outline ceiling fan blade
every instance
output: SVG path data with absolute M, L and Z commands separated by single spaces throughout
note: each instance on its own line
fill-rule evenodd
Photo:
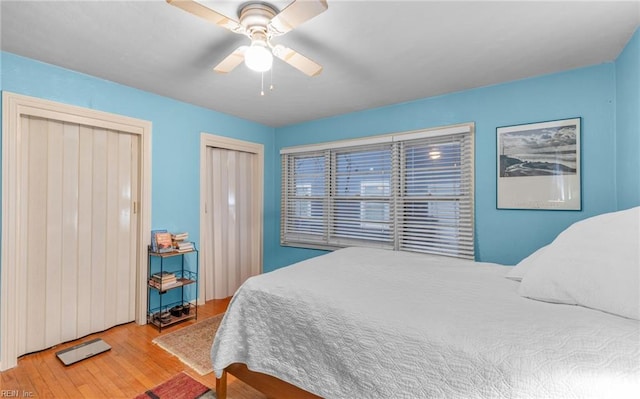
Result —
M 327 10 L 328 5 L 326 0 L 295 0 L 281 11 L 281 12 L 272 18 L 268 26 L 270 32 L 275 36 L 284 34 L 301 24 Z
M 282 45 L 276 45 L 273 49 L 273 54 L 280 59 L 304 73 L 312 77 L 319 75 L 322 71 L 322 66 L 297 52 L 289 48 Z
M 223 15 L 193 0 L 166 0 L 168 4 L 175 6 L 183 10 L 229 30 L 236 33 L 244 33 L 245 29 L 239 22 Z
M 214 67 L 214 71 L 220 73 L 226 73 L 230 72 L 234 69 L 240 64 L 244 61 L 244 54 L 248 47 L 249 46 L 241 46 L 235 50 L 217 65 Z

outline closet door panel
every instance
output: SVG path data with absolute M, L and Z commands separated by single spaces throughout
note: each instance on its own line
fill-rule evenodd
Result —
M 92 220 L 91 225 L 92 229 L 91 258 L 91 279 L 89 283 L 91 287 L 91 311 L 90 315 L 92 331 L 102 331 L 107 324 L 105 320 L 106 309 L 105 296 L 108 291 L 106 286 L 107 270 L 106 258 L 107 254 L 107 171 L 107 131 L 100 129 L 95 129 L 93 136 L 93 165 L 91 186 L 92 190 Z
M 203 244 L 204 251 L 203 264 L 205 278 L 206 300 L 224 298 L 232 295 L 247 278 L 259 273 L 260 257 L 260 226 L 255 222 L 256 214 L 254 196 L 254 176 L 257 163 L 255 154 L 239 151 L 209 147 L 207 151 L 207 198 L 208 210 L 205 229 L 207 236 Z
M 26 177 L 23 181 L 23 192 L 25 196 L 26 204 L 22 220 L 26 222 L 24 231 L 27 238 L 25 242 L 27 246 L 19 249 L 25 260 L 26 280 L 29 286 L 27 290 L 23 290 L 27 319 L 25 324 L 25 335 L 18 336 L 20 353 L 27 353 L 46 347 L 46 335 L 45 322 L 47 310 L 42 302 L 42 297 L 46 291 L 47 277 L 41 266 L 46 264 L 47 254 L 46 250 L 47 240 L 46 222 L 47 216 L 47 176 L 48 150 L 47 126 L 43 120 L 23 118 L 23 143 L 28 146 L 24 149 L 26 154 L 24 166 L 24 172 Z
M 93 223 L 93 203 L 92 199 L 93 189 L 93 184 L 79 184 L 78 191 L 78 304 L 78 311 L 77 332 L 79 337 L 89 334 L 92 330 L 91 320 L 93 311 L 92 292 L 93 264 L 92 265 L 94 232 Z M 80 126 L 79 147 L 79 182 L 93 182 L 93 157 L 94 133 L 92 128 L 85 126 Z
M 131 279 L 130 256 L 132 249 L 131 225 L 133 216 L 132 207 L 132 180 L 131 176 L 132 160 L 131 154 L 132 144 L 132 136 L 114 133 L 117 140 L 117 182 L 114 188 L 117 192 L 117 217 L 113 218 L 118 222 L 115 231 L 117 242 L 115 246 L 118 250 L 115 254 L 116 259 L 114 264 L 115 282 L 114 296 L 113 300 L 115 309 L 115 323 L 121 324 L 131 320 L 130 308 L 126 305 L 135 301 L 135 297 L 130 296 L 130 287 L 128 283 Z
M 19 328 L 17 346 L 19 355 L 40 350 L 124 323 L 135 319 L 135 293 L 138 222 L 133 203 L 139 192 L 138 136 L 125 133 L 35 117 L 22 117 L 21 122 L 22 139 L 20 151 L 23 180 L 20 187 L 20 195 L 25 204 L 20 210 L 20 218 L 25 224 L 17 233 L 22 238 L 18 257 L 25 266 L 18 269 L 25 288 L 21 292 L 18 307 L 25 317 Z
M 62 177 L 61 187 L 62 191 L 62 230 L 61 234 L 62 244 L 61 283 L 60 287 L 61 299 L 61 332 L 60 341 L 63 342 L 75 339 L 77 335 L 78 315 L 78 288 L 80 281 L 78 277 L 79 268 L 78 255 L 78 220 L 79 198 L 79 126 L 72 124 L 64 124 L 63 130 Z

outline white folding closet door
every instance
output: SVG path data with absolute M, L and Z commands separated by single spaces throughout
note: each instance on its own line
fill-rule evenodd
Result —
M 201 245 L 208 246 L 203 250 L 207 255 L 204 261 L 205 291 L 205 300 L 225 298 L 232 295 L 247 278 L 260 273 L 260 227 L 256 220 L 259 214 L 254 197 L 256 171 L 258 170 L 257 155 L 247 152 L 207 147 L 207 180 L 208 198 L 207 203 L 211 205 L 207 213 L 206 228 L 206 241 Z
M 23 180 L 19 183 L 23 205 L 21 219 L 26 222 L 21 231 L 19 254 L 20 263 L 18 283 L 26 289 L 21 291 L 22 298 L 16 305 L 25 316 L 18 339 L 18 355 L 39 350 L 134 320 L 138 218 L 133 208 L 139 192 L 138 136 L 130 134 L 34 117 L 23 116 L 21 120 Z

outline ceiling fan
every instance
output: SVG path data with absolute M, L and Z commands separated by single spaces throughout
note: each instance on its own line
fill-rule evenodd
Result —
M 260 72 L 265 72 L 271 68 L 274 56 L 303 72 L 309 76 L 316 76 L 322 72 L 322 66 L 297 52 L 280 44 L 272 45 L 271 39 L 285 34 L 299 25 L 325 11 L 328 7 L 327 0 L 295 0 L 280 12 L 271 4 L 259 1 L 252 1 L 242 4 L 238 11 L 239 22 L 227 17 L 193 0 L 165 0 L 170 4 L 229 30 L 234 33 L 245 35 L 251 39 L 251 44 L 240 46 L 217 65 L 214 70 L 220 73 L 228 73 L 244 61 L 250 69 Z

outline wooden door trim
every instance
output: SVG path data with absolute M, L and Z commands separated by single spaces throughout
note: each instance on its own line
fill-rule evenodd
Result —
M 151 122 L 138 119 L 27 96 L 4 91 L 2 95 L 2 230 L 0 254 L 0 371 L 15 367 L 17 363 L 17 334 L 19 316 L 12 305 L 17 297 L 17 269 L 18 240 L 20 228 L 19 212 L 20 200 L 18 186 L 20 182 L 21 166 L 19 150 L 20 140 L 20 121 L 22 116 L 33 116 L 125 132 L 138 135 L 140 139 L 139 154 L 140 169 L 139 174 L 139 182 L 140 186 L 138 210 L 139 215 L 138 248 L 136 278 L 136 292 L 135 319 L 138 324 L 146 324 L 146 280 L 147 244 L 150 240 L 151 200 L 151 138 L 152 126 Z

